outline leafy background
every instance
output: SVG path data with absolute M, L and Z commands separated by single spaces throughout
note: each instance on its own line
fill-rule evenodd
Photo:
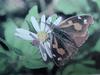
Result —
M 0 0 L 0 75 L 91 75 L 100 74 L 100 25 L 99 27 L 100 21 L 100 1 L 98 0 Z M 75 57 L 64 66 L 59 68 L 60 67 L 55 66 L 52 62 L 48 63 L 44 63 L 37 48 L 31 45 L 32 44 L 28 41 L 23 40 L 15 37 L 14 34 L 16 26 L 17 27 L 21 27 L 28 30 L 33 31 L 34 31 L 32 27 L 31 28 L 30 18 L 31 16 L 35 16 L 38 21 L 42 14 L 46 14 L 46 16 L 54 15 L 54 18 L 58 17 L 56 16 L 61 16 L 65 19 L 72 16 L 77 15 L 86 14 L 90 14 L 92 15 L 94 19 L 94 23 L 89 29 L 89 37 L 85 44 L 81 47 L 80 47 L 79 51 Z

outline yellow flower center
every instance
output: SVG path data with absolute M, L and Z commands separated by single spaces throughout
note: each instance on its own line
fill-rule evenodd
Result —
M 40 31 L 42 32 L 38 32 L 37 34 L 39 41 L 43 42 L 48 38 L 48 34 L 46 32 Z

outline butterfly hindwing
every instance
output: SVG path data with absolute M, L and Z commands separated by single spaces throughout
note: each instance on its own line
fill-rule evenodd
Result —
M 66 56 L 67 54 L 64 47 L 64 44 L 63 44 L 61 39 L 54 35 L 53 35 L 51 48 L 53 57 L 53 59 L 56 65 L 60 65 L 63 64 L 63 60 Z
M 58 33 L 52 33 L 53 37 L 52 40 L 51 51 L 52 49 L 53 59 L 54 61 L 58 66 L 63 65 L 65 60 L 69 60 L 71 57 L 72 55 L 73 57 L 73 53 L 74 55 L 76 51 L 77 53 L 77 48 L 75 44 L 74 44 L 72 39 L 71 39 L 69 35 L 68 35 L 64 32 L 63 32 L 58 29 L 55 31 L 58 31 Z M 66 37 L 66 35 L 67 35 L 67 36 Z

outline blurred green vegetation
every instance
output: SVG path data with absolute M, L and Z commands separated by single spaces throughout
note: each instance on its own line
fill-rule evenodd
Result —
M 100 25 L 100 1 L 98 0 L 0 0 L 0 75 L 43 75 L 54 75 L 55 72 L 56 74 L 57 75 L 86 75 L 91 74 L 89 75 L 96 74 L 100 74 Z M 88 14 L 92 15 L 94 19 L 94 23 L 89 29 L 89 37 L 85 44 L 79 49 L 79 51 L 73 60 L 69 61 L 66 65 L 60 68 L 55 68 L 53 63 L 44 63 L 38 50 L 36 47 L 32 46 L 30 42 L 28 41 L 23 40 L 14 36 L 16 26 L 17 27 L 21 27 L 28 30 L 33 31 L 32 26 L 31 28 L 30 17 L 33 16 L 34 16 L 39 20 L 42 14 L 46 14 L 46 16 L 54 15 L 54 18 L 58 17 L 56 16 L 61 16 L 65 18 L 67 18 L 74 15 Z M 46 70 L 43 68 L 47 68 L 47 70 Z M 46 74 L 48 73 L 50 73 L 50 74 Z

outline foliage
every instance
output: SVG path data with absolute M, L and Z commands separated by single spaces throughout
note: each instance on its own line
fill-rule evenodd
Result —
M 43 14 L 47 11 L 40 11 L 42 12 L 37 11 L 41 8 L 37 5 L 33 5 L 33 6 L 29 11 L 29 13 L 22 18 L 17 16 L 18 17 L 11 17 L 16 15 L 12 14 L 14 15 L 10 16 L 9 15 L 9 14 L 6 14 L 5 10 L 10 8 L 2 9 L 1 6 L 4 7 L 5 7 L 4 5 L 0 5 L 0 10 L 2 10 L 2 12 L 0 12 L 0 20 L 1 20 L 1 16 L 7 15 L 9 16 L 5 18 L 7 19 L 3 21 L 0 21 L 0 25 L 4 28 L 4 38 L 1 38 L 0 36 L 0 75 L 4 74 L 8 74 L 10 72 L 11 75 L 17 74 L 15 75 L 20 75 L 20 72 L 19 72 L 22 67 L 24 67 L 28 69 L 33 69 L 46 68 L 44 67 L 48 68 L 49 71 L 53 69 L 54 64 L 52 62 L 48 63 L 44 63 L 39 52 L 38 48 L 37 48 L 30 43 L 30 41 L 26 41 L 16 37 L 14 35 L 16 27 L 20 27 L 31 31 L 34 32 L 34 29 L 31 24 L 30 19 L 31 16 L 35 16 L 39 22 L 39 20 L 41 16 L 41 14 Z M 54 14 L 59 12 L 63 14 L 59 14 L 62 15 L 64 15 L 68 17 L 69 15 L 73 15 L 73 13 L 76 13 L 77 15 L 84 14 L 90 14 L 92 15 L 94 19 L 94 23 L 89 29 L 89 38 L 86 42 L 79 50 L 79 51 L 75 57 L 68 63 L 63 67 L 59 68 L 56 74 L 59 75 L 76 75 L 93 74 L 99 74 L 100 72 L 100 67 L 99 62 L 100 64 L 100 58 L 97 57 L 100 57 L 100 25 L 99 27 L 100 21 L 100 13 L 99 15 L 100 9 L 100 1 L 98 0 L 58 0 L 58 2 L 54 1 L 52 2 L 56 2 L 54 6 L 51 6 L 55 9 L 51 10 L 55 12 Z M 53 16 L 54 19 L 58 16 L 60 15 L 58 14 Z M 21 22 L 22 23 L 17 23 L 20 21 L 16 21 L 16 18 L 18 18 Z M 1 32 L 3 33 L 0 28 L 0 35 L 1 37 Z M 46 12 L 47 16 L 51 14 L 47 13 Z M 2 2 L 4 1 L 0 1 Z M 9 67 L 9 71 L 8 69 Z M 29 74 L 31 75 L 31 73 Z M 3 13 L 5 14 L 2 14 Z M 11 12 L 10 14 L 11 15 Z M 18 25 L 19 24 L 21 25 Z

